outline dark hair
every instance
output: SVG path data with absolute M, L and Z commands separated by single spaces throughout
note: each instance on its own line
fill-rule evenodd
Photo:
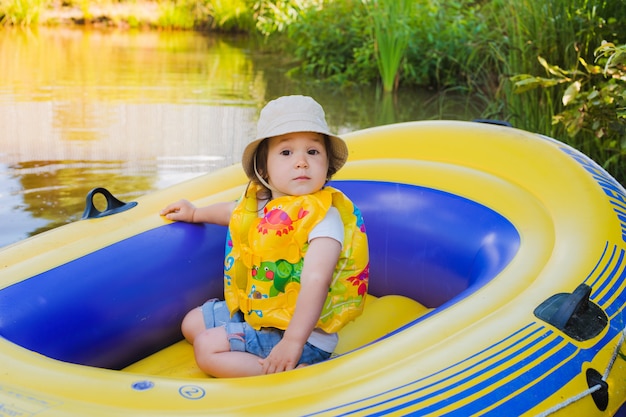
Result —
M 343 162 L 343 159 L 337 155 L 334 151 L 330 137 L 328 135 L 324 135 L 324 141 L 329 163 L 328 169 L 326 178 L 328 182 L 334 174 L 335 175 L 338 170 L 336 167 L 340 166 Z
M 269 151 L 268 139 L 266 138 L 261 141 L 257 147 L 254 156 L 254 160 L 256 163 L 256 172 L 266 181 L 268 180 L 268 176 L 267 163 Z M 267 200 L 271 199 L 271 191 L 262 183 L 258 179 L 255 175 L 250 181 L 260 186 L 261 190 L 257 194 L 257 198 L 260 200 Z

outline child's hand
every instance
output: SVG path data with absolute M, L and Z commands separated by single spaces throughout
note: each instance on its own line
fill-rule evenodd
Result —
M 187 200 L 181 200 L 167 206 L 167 207 L 160 211 L 160 215 L 170 220 L 177 221 L 194 222 L 194 215 L 197 208 Z
M 272 350 L 268 356 L 264 359 L 259 359 L 259 363 L 262 367 L 262 374 L 268 374 L 291 370 L 295 368 L 302 354 L 303 346 L 299 343 L 283 338 Z

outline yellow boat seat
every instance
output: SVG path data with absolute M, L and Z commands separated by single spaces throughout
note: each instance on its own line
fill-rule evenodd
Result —
M 345 325 L 339 332 L 339 341 L 334 353 L 341 354 L 348 352 L 373 341 L 399 328 L 432 310 L 410 298 L 398 295 L 388 295 L 379 298 L 369 295 L 366 298 L 366 303 L 362 314 L 353 321 Z
M 339 342 L 334 354 L 343 354 L 373 341 L 393 331 L 426 313 L 430 310 L 419 303 L 407 297 L 396 295 L 389 295 L 378 298 L 368 294 L 363 313 L 356 319 L 342 328 L 339 333 Z M 127 372 L 163 376 L 190 378 L 204 378 L 208 377 L 196 365 L 192 347 L 186 340 L 182 340 L 123 369 Z

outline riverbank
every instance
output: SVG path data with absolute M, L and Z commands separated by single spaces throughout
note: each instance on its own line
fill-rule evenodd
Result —
M 159 3 L 150 1 L 140 0 L 132 2 L 113 2 L 89 3 L 88 8 L 82 8 L 75 5 L 65 5 L 58 1 L 41 11 L 40 24 L 48 26 L 75 25 L 80 25 L 100 27 L 131 28 L 154 28 L 158 26 L 158 22 L 161 12 Z
M 622 139 L 624 135 L 623 98 L 615 85 L 621 78 L 600 71 L 615 53 L 621 54 L 625 40 L 621 25 L 626 15 L 626 1 L 593 3 L 586 0 L 547 0 L 543 2 L 507 2 L 488 0 L 466 4 L 453 0 L 443 0 L 434 7 L 428 2 L 411 0 L 409 11 L 398 11 L 396 0 L 361 1 L 329 0 L 317 7 L 319 0 L 282 1 L 266 0 L 0 0 L 0 18 L 5 25 L 24 26 L 45 25 L 166 30 L 238 32 L 263 37 L 271 47 L 284 49 L 295 64 L 289 74 L 343 87 L 358 85 L 380 85 L 383 78 L 389 80 L 387 89 L 422 88 L 463 92 L 478 96 L 486 106 L 483 117 L 510 121 L 516 127 L 565 140 L 593 158 L 620 180 L 626 178 L 626 154 Z M 399 37 L 405 38 L 404 49 L 396 48 Z M 395 28 L 391 36 L 386 36 L 385 26 Z

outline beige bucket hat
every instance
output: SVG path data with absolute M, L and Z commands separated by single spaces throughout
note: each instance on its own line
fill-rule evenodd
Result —
M 348 155 L 348 149 L 346 143 L 339 137 L 331 133 L 325 119 L 324 109 L 312 97 L 298 95 L 284 96 L 271 101 L 262 109 L 257 125 L 257 136 L 245 147 L 242 158 L 242 164 L 244 171 L 249 179 L 256 178 L 254 163 L 255 154 L 259 144 L 264 139 L 284 134 L 296 132 L 313 132 L 327 135 L 330 139 L 331 152 L 335 157 L 334 172 L 338 171 L 346 162 Z

